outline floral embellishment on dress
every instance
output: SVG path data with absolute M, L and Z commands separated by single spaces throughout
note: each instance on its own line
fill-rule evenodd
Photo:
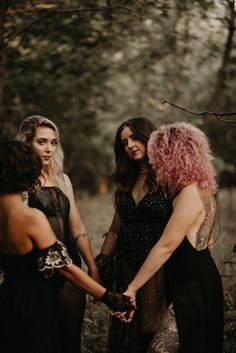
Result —
M 69 255 L 66 248 L 63 243 L 58 240 L 53 244 L 53 245 L 45 249 L 41 250 L 39 250 L 36 259 L 37 264 L 39 272 L 43 272 L 45 278 L 49 278 L 53 276 L 55 267 L 56 268 L 60 268 L 65 266 L 69 266 L 72 262 L 72 260 Z

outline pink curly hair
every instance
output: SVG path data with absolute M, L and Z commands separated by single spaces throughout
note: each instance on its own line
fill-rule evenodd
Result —
M 213 158 L 206 135 L 200 130 L 191 124 L 185 123 L 174 123 L 174 124 L 162 126 L 151 134 L 148 144 L 148 155 L 150 164 L 152 165 L 155 171 L 158 184 L 169 187 L 174 192 L 178 192 L 184 187 L 192 183 L 197 183 L 200 189 L 206 189 L 211 192 L 215 193 L 217 190 L 217 184 L 215 178 L 215 172 L 212 163 Z

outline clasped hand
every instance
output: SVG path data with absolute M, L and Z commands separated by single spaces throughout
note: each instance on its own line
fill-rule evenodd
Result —
M 131 322 L 135 311 L 137 309 L 136 304 L 136 293 L 135 291 L 128 288 L 123 294 L 129 297 L 130 298 L 130 302 L 134 307 L 134 309 L 128 310 L 123 312 L 117 311 L 111 311 L 111 315 L 116 317 L 122 321 L 126 323 L 127 323 Z

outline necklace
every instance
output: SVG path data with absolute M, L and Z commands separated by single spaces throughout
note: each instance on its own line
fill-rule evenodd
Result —
M 148 173 L 148 171 L 145 171 L 137 173 L 140 175 L 144 175 Z

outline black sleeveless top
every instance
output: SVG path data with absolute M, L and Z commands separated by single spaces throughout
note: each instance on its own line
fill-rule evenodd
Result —
M 62 191 L 59 187 L 53 186 L 49 187 L 45 186 L 40 188 L 37 192 L 29 194 L 28 205 L 31 207 L 36 208 L 40 210 L 44 213 L 48 220 L 58 240 L 62 241 L 65 245 L 73 261 L 76 265 L 81 266 L 81 259 L 78 250 L 74 244 L 73 238 L 70 232 L 69 223 L 70 202 L 68 198 Z

